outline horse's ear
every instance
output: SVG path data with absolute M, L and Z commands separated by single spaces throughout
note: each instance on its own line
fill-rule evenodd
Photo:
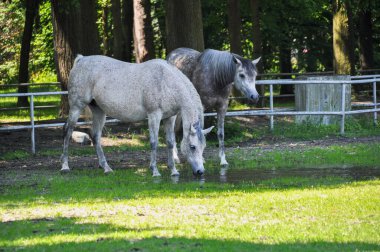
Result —
M 190 126 L 190 134 L 195 135 L 197 132 L 195 127 L 192 123 Z
M 242 62 L 234 55 L 232 55 L 234 63 L 238 65 L 242 65 Z
M 206 135 L 211 132 L 211 130 L 215 127 L 213 126 L 210 127 L 206 129 L 202 130 L 203 135 Z
M 253 64 L 255 65 L 260 61 L 261 57 L 258 58 L 252 61 Z

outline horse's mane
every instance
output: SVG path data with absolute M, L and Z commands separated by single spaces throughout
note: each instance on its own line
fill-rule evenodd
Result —
M 199 64 L 203 69 L 208 68 L 210 69 L 210 76 L 215 79 L 216 84 L 221 86 L 225 86 L 233 82 L 236 69 L 236 65 L 233 61 L 233 57 L 231 53 L 224 51 L 219 51 L 211 49 L 208 49 L 203 52 L 199 58 Z M 235 55 L 240 59 L 240 56 Z

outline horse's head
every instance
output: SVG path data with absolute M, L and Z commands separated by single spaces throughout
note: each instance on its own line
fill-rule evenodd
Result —
M 256 103 L 259 99 L 259 95 L 257 91 L 255 86 L 256 82 L 257 70 L 256 65 L 259 61 L 261 57 L 260 57 L 253 61 L 242 58 L 239 58 L 233 55 L 233 60 L 236 65 L 236 70 L 234 80 L 234 84 L 237 89 L 242 92 L 245 96 L 251 100 Z
M 199 121 L 191 124 L 188 131 L 184 131 L 184 135 L 181 144 L 181 151 L 183 155 L 184 155 L 191 166 L 193 171 L 193 175 L 202 175 L 205 170 L 203 164 L 204 163 L 203 154 L 204 149 L 206 146 L 205 135 L 209 133 L 212 130 L 213 126 L 207 129 L 203 130 Z

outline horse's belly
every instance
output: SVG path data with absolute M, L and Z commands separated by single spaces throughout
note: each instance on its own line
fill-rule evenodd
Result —
M 108 95 L 106 91 L 103 95 L 98 95 L 94 97 L 96 103 L 107 115 L 125 122 L 132 122 L 139 121 L 143 120 L 147 118 L 147 113 L 145 108 L 140 100 L 138 95 L 126 94 L 119 94 L 123 92 L 121 92 L 118 94 Z
M 120 120 L 124 122 L 135 122 L 143 120 L 147 118 L 147 113 L 143 110 L 131 110 L 127 108 L 121 111 L 110 111 L 108 114 L 106 111 L 106 114 L 112 117 Z

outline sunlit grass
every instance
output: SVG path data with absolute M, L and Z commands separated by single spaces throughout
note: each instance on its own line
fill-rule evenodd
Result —
M 30 121 L 30 113 L 29 109 L 21 109 L 23 110 L 18 110 L 0 111 L 0 123 L 13 122 L 26 122 Z M 55 119 L 58 117 L 59 107 L 53 108 L 35 109 L 34 113 L 35 115 L 35 120 L 48 120 Z M 34 96 L 34 106 L 43 106 L 50 105 L 59 106 L 61 97 L 59 95 L 52 96 Z M 10 108 L 17 107 L 17 97 L 0 97 L 0 108 Z M 28 92 L 41 92 L 60 91 L 59 86 L 35 86 L 30 88 Z M 0 94 L 7 93 L 17 93 L 17 87 L 11 88 L 0 88 Z
M 379 166 L 380 160 L 378 153 L 380 153 L 380 143 L 371 143 L 369 144 L 354 144 L 336 145 L 321 147 L 308 147 L 306 146 L 293 149 L 294 145 L 286 149 L 265 151 L 258 147 L 254 148 L 244 148 L 240 149 L 238 148 L 229 153 L 231 160 L 231 164 L 236 166 L 262 168 L 273 167 L 288 168 L 292 168 L 301 164 L 304 167 L 322 167 L 327 165 L 331 166 L 335 165 L 362 166 Z
M 353 182 L 342 178 L 332 178 L 316 179 L 295 177 L 290 180 L 294 183 L 289 187 L 289 179 L 276 179 L 254 183 L 232 184 L 200 183 L 196 181 L 187 183 L 173 184 L 164 181 L 157 183 L 151 178 L 139 173 L 135 170 L 120 170 L 110 176 L 105 176 L 99 171 L 86 171 L 80 170 L 63 176 L 50 171 L 43 172 L 28 179 L 14 184 L 0 187 L 2 191 L 0 202 L 0 247 L 7 249 L 58 250 L 89 249 L 106 250 L 129 249 L 137 248 L 150 251 L 165 251 L 172 250 L 191 251 L 195 250 L 208 251 L 228 250 L 237 251 L 250 251 L 254 248 L 279 251 L 308 250 L 327 250 L 331 251 L 354 250 L 379 250 L 380 235 L 378 227 L 380 226 L 380 181 Z

